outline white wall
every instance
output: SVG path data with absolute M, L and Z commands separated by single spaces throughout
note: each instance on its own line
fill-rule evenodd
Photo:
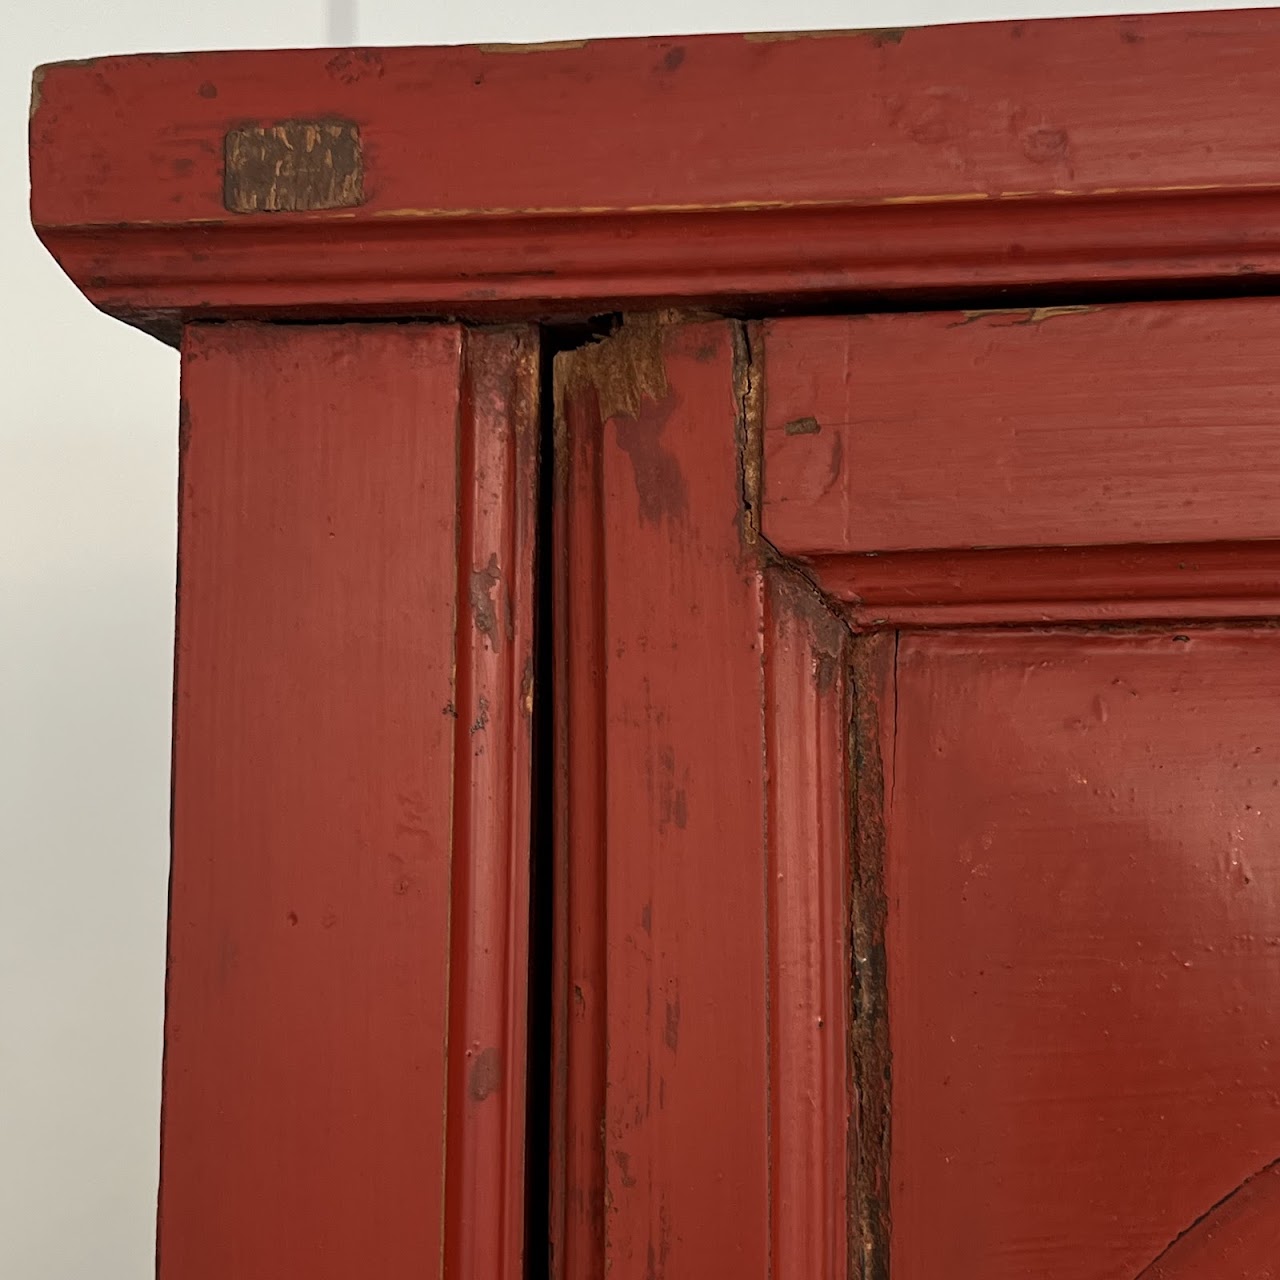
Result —
M 94 312 L 44 254 L 26 225 L 26 132 L 29 73 L 37 63 L 104 53 L 326 43 L 326 0 L 217 0 L 209 5 L 147 0 L 10 0 L 0 54 L 0 530 L 0 1280 L 140 1280 L 151 1272 L 157 1148 L 166 885 L 176 442 L 177 364 L 175 352 Z M 370 44 L 423 44 L 730 30 L 859 27 L 1206 5 L 1056 3 L 1044 0 L 648 0 L 645 6 L 577 0 L 359 0 L 358 39 Z

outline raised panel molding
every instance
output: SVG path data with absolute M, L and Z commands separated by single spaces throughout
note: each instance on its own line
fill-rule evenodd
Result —
M 526 1100 L 534 653 L 534 567 L 539 456 L 539 340 L 536 331 L 523 327 L 466 330 L 457 427 L 458 624 L 455 657 L 453 776 L 454 863 L 450 887 L 448 1160 L 442 1217 L 445 1233 L 444 1274 L 522 1280 L 525 1251 Z
M 1273 355 L 1280 340 L 1280 307 L 1270 298 L 999 311 L 910 313 L 764 321 L 758 326 L 764 409 L 762 532 L 779 553 L 798 563 L 858 627 L 1271 616 L 1280 611 L 1280 378 Z
M 852 986 L 850 947 L 851 918 L 848 852 L 851 831 L 849 742 L 854 692 L 851 679 L 852 637 L 798 575 L 772 567 L 766 571 L 763 687 L 764 759 L 766 778 L 765 834 L 768 893 L 771 1168 L 771 1252 L 779 1277 L 845 1277 L 849 1255 L 873 1257 L 881 1247 L 875 1215 L 862 1212 L 864 1186 L 855 1181 L 856 1217 L 849 1216 L 850 1146 L 862 1151 L 863 1109 L 855 1106 L 854 1080 L 849 1070 L 851 1004 L 877 977 L 860 971 Z M 870 962 L 867 949 L 859 947 L 859 971 Z M 861 1006 L 859 1031 L 873 1012 Z M 887 1208 L 887 1187 L 878 1201 Z

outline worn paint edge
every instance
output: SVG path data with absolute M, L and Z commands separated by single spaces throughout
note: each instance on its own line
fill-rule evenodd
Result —
M 42 103 L 43 84 L 47 71 L 47 65 L 41 65 L 32 70 L 28 117 L 29 122 L 34 119 Z
M 1027 308 L 995 308 L 968 310 L 962 312 L 962 320 L 952 327 L 962 327 L 979 320 L 1003 318 L 1008 320 L 1010 325 L 1037 325 L 1049 320 L 1066 316 L 1087 314 L 1103 310 L 1097 305 L 1062 305 Z
M 513 42 L 498 42 L 478 43 L 470 47 L 484 54 L 513 55 L 583 49 L 590 45 L 590 39 L 567 39 L 551 41 L 527 43 Z
M 227 131 L 223 140 L 223 203 L 228 212 L 238 216 L 287 213 L 311 213 L 362 206 L 365 202 L 363 144 L 358 122 L 338 117 L 313 118 L 290 118 L 267 124 L 236 125 Z M 320 170 L 289 168 L 293 155 L 319 153 Z
M 900 44 L 907 33 L 914 29 L 909 27 L 893 28 L 880 28 L 817 29 L 809 30 L 758 32 L 746 33 L 741 38 L 750 43 L 770 43 L 789 42 L 809 39 L 868 38 L 877 47 Z
M 554 363 L 555 429 L 558 439 L 564 431 L 564 404 L 585 394 L 594 395 L 602 423 L 618 418 L 637 418 L 644 402 L 661 400 L 669 391 L 663 352 L 664 330 L 679 319 L 677 312 L 628 313 L 613 332 L 594 342 L 556 354 Z
M 762 329 L 758 321 L 732 323 L 733 367 L 733 386 L 736 409 L 735 432 L 736 436 L 740 493 L 740 530 L 744 549 L 755 548 L 761 540 L 761 516 L 763 480 L 764 434 L 763 428 L 764 376 Z
M 767 383 L 763 324 L 754 322 L 734 324 L 734 387 L 737 404 L 743 539 L 768 569 L 778 601 L 786 599 L 789 611 L 844 662 L 847 738 L 842 747 L 849 828 L 843 833 L 848 883 L 846 953 L 850 963 L 844 1059 L 849 1123 L 846 1139 L 847 1259 L 850 1275 L 862 1280 L 888 1280 L 890 1244 L 890 1173 L 891 1046 L 889 1041 L 884 868 L 887 807 L 877 693 L 883 694 L 887 675 L 896 722 L 896 634 L 856 635 L 844 611 L 828 597 L 803 564 L 781 555 L 761 527 L 764 476 L 763 443 Z M 766 847 L 771 838 L 766 814 Z
M 849 1167 L 850 1251 L 859 1264 L 853 1273 L 860 1280 L 888 1280 L 891 1233 L 890 1190 L 892 1063 L 889 1023 L 886 935 L 888 909 L 885 876 L 887 833 L 893 782 L 893 762 L 883 760 L 884 711 L 893 718 L 887 729 L 891 751 L 897 733 L 897 634 L 890 632 L 859 636 L 852 647 L 851 675 L 853 706 L 849 747 L 852 769 L 850 890 L 851 996 L 849 1051 L 854 1099 Z

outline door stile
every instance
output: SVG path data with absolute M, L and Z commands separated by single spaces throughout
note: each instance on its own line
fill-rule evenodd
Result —
M 564 1064 L 553 1182 L 562 1188 L 558 1280 L 594 1280 L 611 1267 L 655 1276 L 718 1273 L 785 1279 L 846 1274 L 850 1086 L 848 1070 L 850 634 L 809 585 L 758 536 L 758 386 L 745 328 L 725 321 L 651 315 L 630 317 L 613 336 L 558 358 L 558 524 L 565 581 L 557 600 L 570 641 L 559 666 L 564 788 L 561 825 L 558 1042 Z M 584 1096 L 603 1106 L 603 1124 L 583 1108 Z

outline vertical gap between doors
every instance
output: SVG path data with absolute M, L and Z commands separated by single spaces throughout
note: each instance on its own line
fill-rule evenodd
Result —
M 534 570 L 534 688 L 532 726 L 531 818 L 525 1190 L 525 1280 L 554 1280 L 559 1270 L 552 1256 L 553 1146 L 564 1142 L 567 1135 L 557 1132 L 554 1086 L 556 1063 L 556 914 L 562 907 L 555 898 L 564 888 L 556 882 L 556 844 L 565 837 L 557 828 L 557 702 L 564 692 L 555 687 L 555 636 L 564 632 L 556 615 L 555 568 L 567 549 L 556 542 L 556 451 L 554 365 L 557 354 L 595 343 L 608 336 L 620 322 L 621 316 L 605 315 L 578 322 L 541 326 L 540 336 L 539 443 L 537 511 Z
M 534 577 L 534 667 L 532 725 L 531 830 L 530 864 L 525 1198 L 525 1280 L 550 1280 L 550 1206 L 553 1037 L 554 847 L 555 692 L 553 688 L 553 564 L 557 549 L 553 546 L 554 392 L 552 373 L 555 349 L 551 334 L 543 329 L 540 342 L 538 450 Z

